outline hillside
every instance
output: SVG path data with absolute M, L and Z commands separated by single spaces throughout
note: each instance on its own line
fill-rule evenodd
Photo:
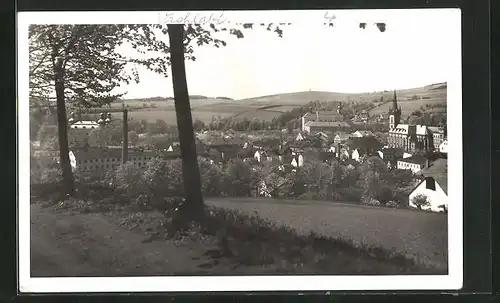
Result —
M 344 93 L 321 91 L 303 91 L 247 98 L 238 100 L 232 100 L 226 97 L 208 98 L 204 96 L 194 96 L 190 99 L 194 119 L 199 119 L 207 123 L 211 121 L 213 116 L 228 117 L 234 117 L 238 119 L 251 119 L 256 118 L 270 120 L 284 112 L 312 101 L 336 101 L 375 102 L 379 103 L 382 96 L 384 102 L 370 111 L 370 115 L 384 114 L 388 112 L 393 96 L 393 91 L 358 93 Z M 151 121 L 158 119 L 163 119 L 169 124 L 176 124 L 174 101 L 170 98 L 154 97 L 152 98 L 128 99 L 122 101 L 131 111 L 130 116 L 136 119 L 145 119 Z M 398 103 L 402 108 L 404 117 L 412 112 L 427 104 L 446 103 L 446 83 L 436 83 L 421 87 L 397 90 Z M 121 102 L 115 102 L 111 107 L 122 107 Z

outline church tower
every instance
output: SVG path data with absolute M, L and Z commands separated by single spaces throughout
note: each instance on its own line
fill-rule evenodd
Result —
M 400 125 L 401 113 L 401 108 L 398 108 L 397 102 L 396 91 L 394 91 L 393 102 L 392 108 L 390 108 L 389 113 L 389 129 L 394 129 L 399 123 Z

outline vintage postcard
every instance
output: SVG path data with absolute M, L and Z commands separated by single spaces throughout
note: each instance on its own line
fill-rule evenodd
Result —
M 20 292 L 122 292 L 372 290 L 461 289 L 463 277 L 462 101 L 461 90 L 461 18 L 460 9 L 411 9 L 405 10 L 217 11 L 165 12 L 21 12 L 18 17 L 19 255 Z

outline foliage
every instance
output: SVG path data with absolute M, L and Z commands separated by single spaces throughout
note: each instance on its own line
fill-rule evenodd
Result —
M 206 161 L 199 159 L 199 164 L 202 181 L 202 191 L 205 196 L 215 196 L 219 195 L 223 190 L 223 182 L 222 178 L 223 174 L 222 170 L 216 165 L 212 165 Z
M 37 133 L 37 140 L 39 141 L 41 146 L 42 146 L 48 142 L 49 142 L 49 146 L 51 145 L 55 138 L 56 141 L 57 139 L 57 129 L 54 125 L 50 125 L 47 123 L 43 123 L 40 127 Z
M 139 138 L 137 132 L 136 132 L 132 130 L 128 132 L 128 139 L 129 143 L 133 146 L 136 146 L 138 142 Z
M 144 187 L 144 192 L 151 196 L 153 200 L 160 200 L 164 197 L 171 196 L 182 196 L 183 192 L 182 179 L 182 162 L 179 160 L 165 160 L 155 158 L 149 161 L 142 175 L 142 180 Z
M 60 169 L 51 167 L 49 168 L 45 168 L 41 170 L 40 179 L 40 183 L 43 184 L 54 184 L 61 183 L 62 180 L 61 175 Z
M 425 194 L 418 194 L 414 196 L 411 201 L 414 206 L 418 209 L 421 210 L 423 206 L 424 207 L 430 206 L 430 202 L 428 198 Z
M 223 178 L 224 185 L 225 191 L 229 196 L 251 196 L 251 188 L 255 174 L 251 167 L 251 166 L 239 159 L 235 159 L 229 161 L 224 171 Z
M 201 131 L 205 129 L 206 127 L 204 122 L 198 119 L 195 119 L 193 123 L 194 130 L 197 131 Z
M 134 200 L 142 191 L 143 193 L 141 171 L 138 166 L 130 162 L 121 165 L 108 177 L 110 185 L 116 188 L 117 190 L 125 192 L 125 193 L 130 200 Z

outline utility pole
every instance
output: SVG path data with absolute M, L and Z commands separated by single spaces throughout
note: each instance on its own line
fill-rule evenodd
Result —
M 123 118 L 122 147 L 122 163 L 125 164 L 128 160 L 128 110 L 124 108 L 123 113 Z

